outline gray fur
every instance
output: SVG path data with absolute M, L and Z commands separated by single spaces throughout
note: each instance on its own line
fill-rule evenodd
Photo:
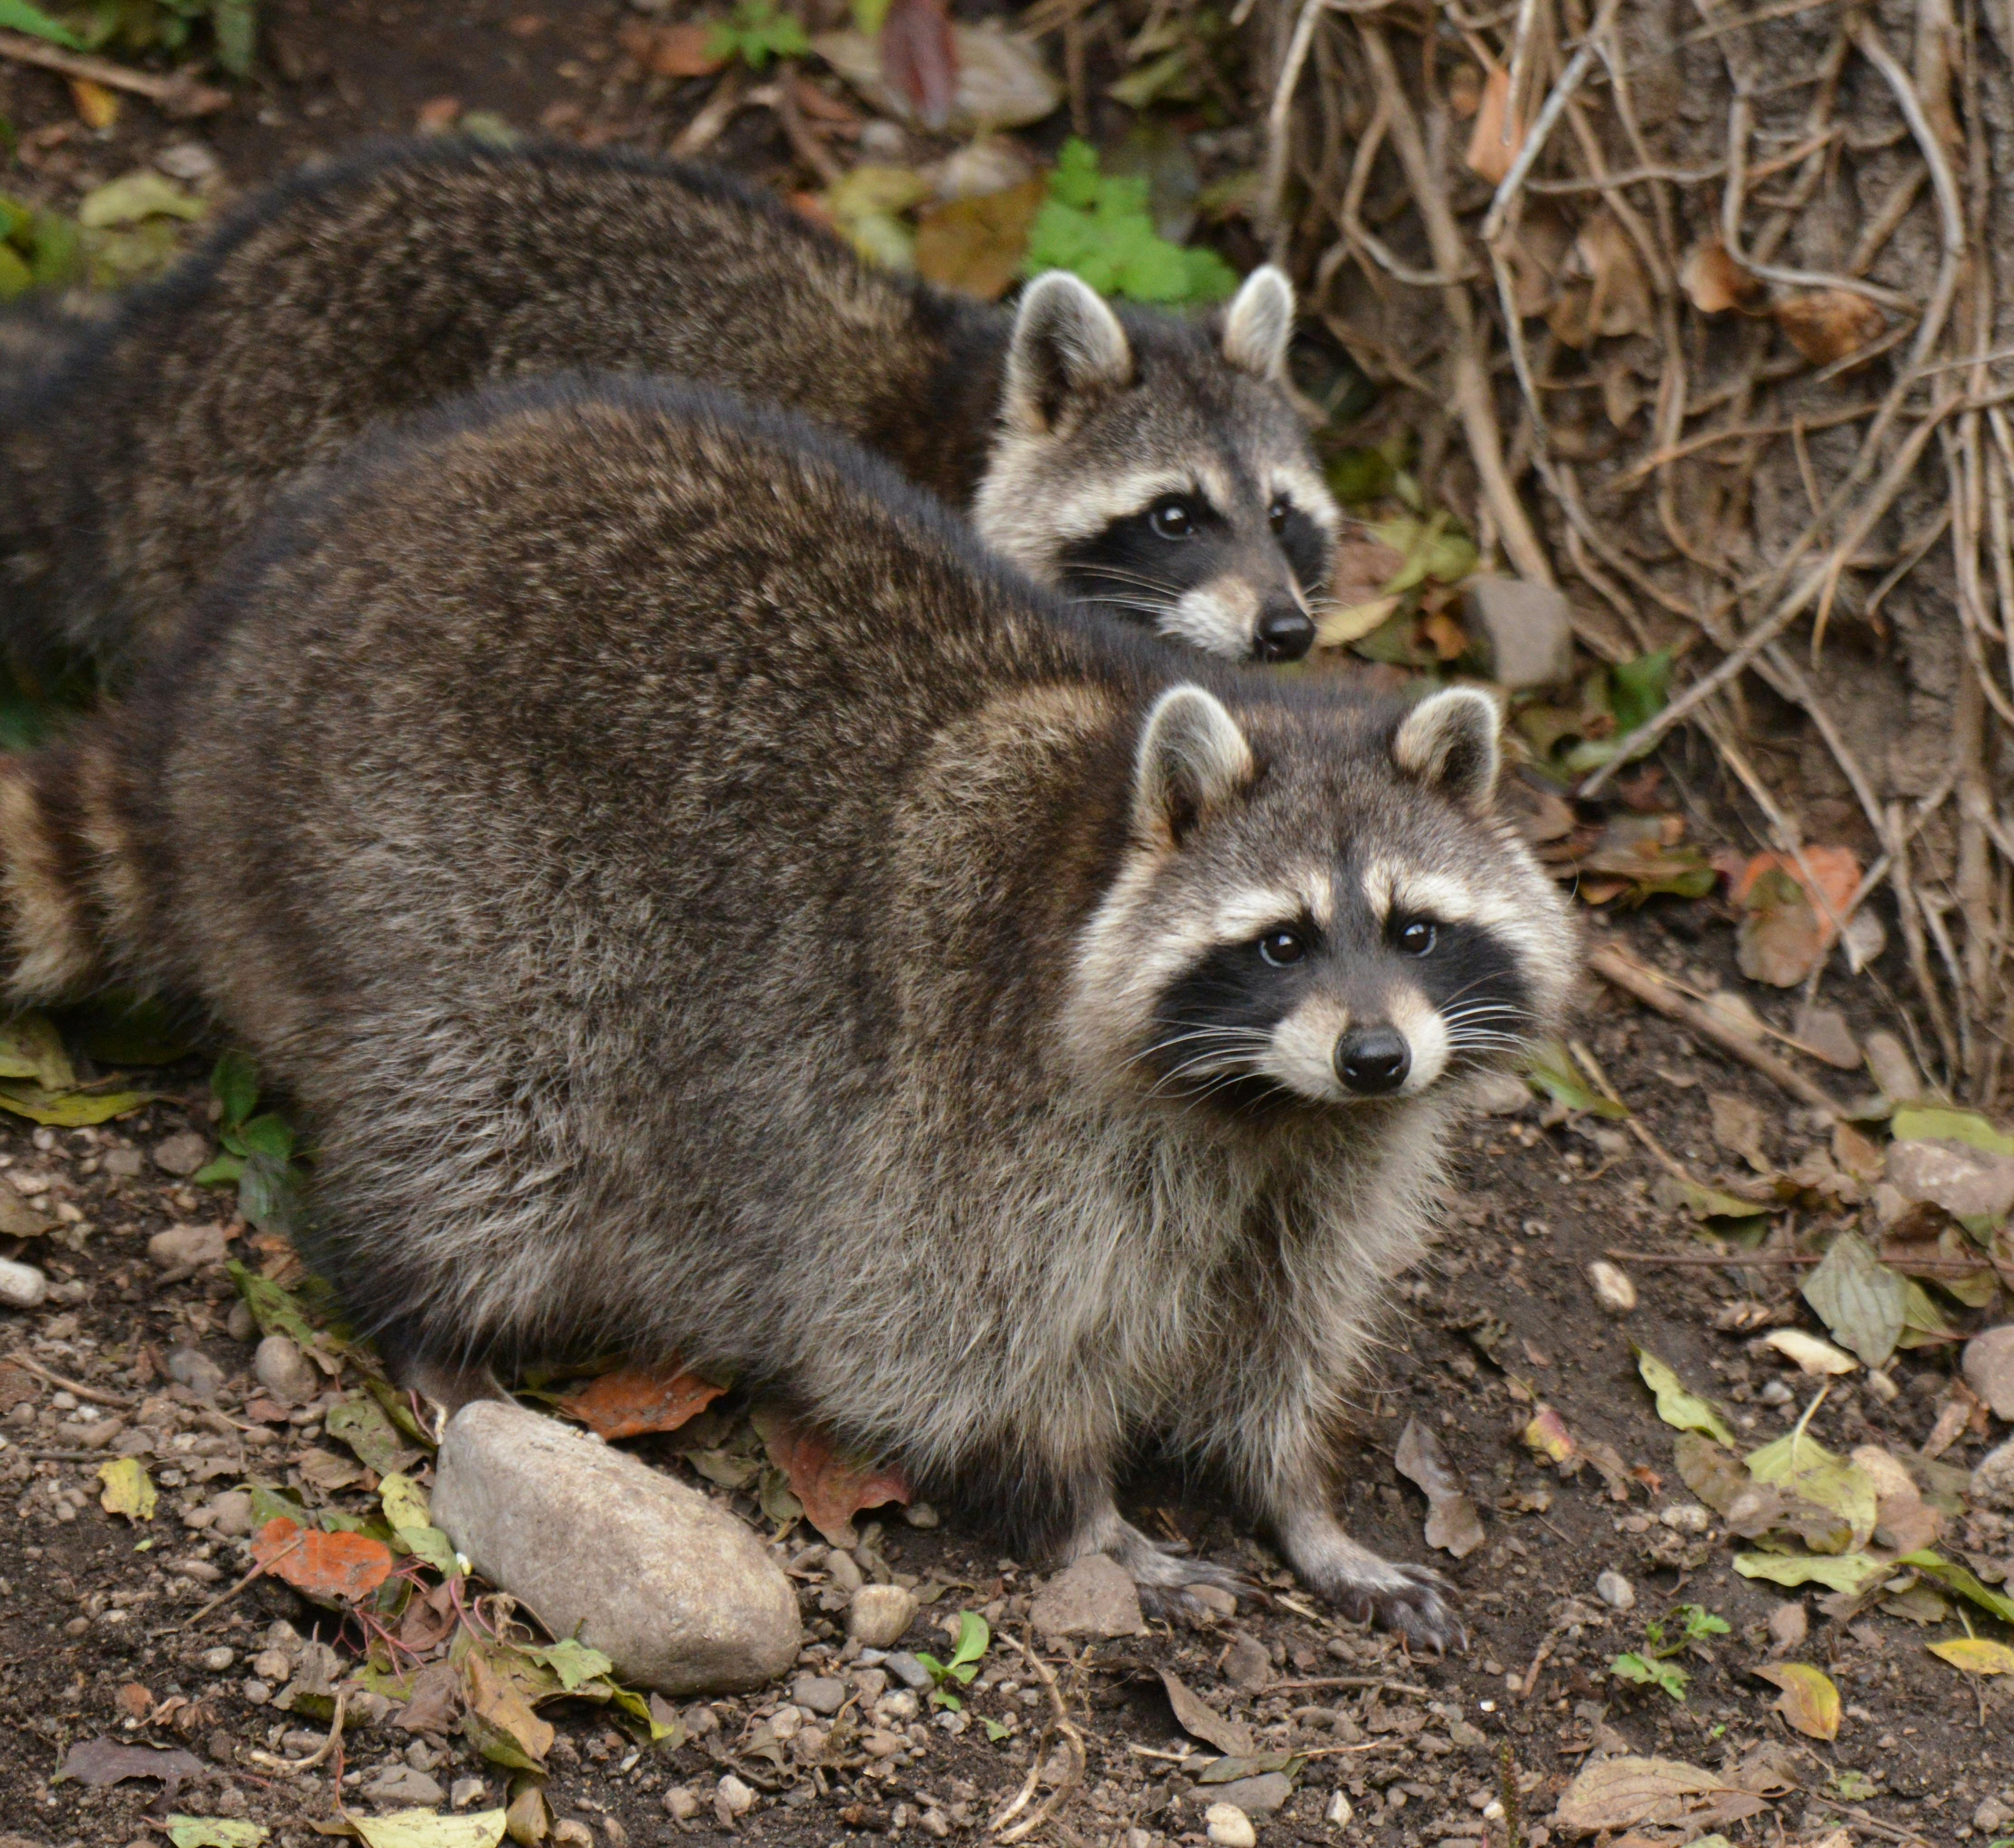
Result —
M 1262 603 L 1321 594 L 1336 516 L 1287 394 L 1227 360 L 1213 329 L 1156 313 L 1115 314 L 1078 283 L 1080 321 L 1102 333 L 1106 368 L 1058 381 L 1041 429 L 997 425 L 1014 316 L 873 269 L 776 199 L 705 168 L 555 145 L 509 150 L 438 141 L 389 147 L 292 178 L 256 197 L 160 285 L 142 291 L 48 377 L 0 397 L 0 635 L 13 647 L 71 648 L 128 667 L 167 644 L 199 587 L 288 481 L 332 459 L 363 430 L 490 382 L 580 368 L 669 373 L 783 405 L 888 455 L 914 480 L 977 515 L 983 536 L 1043 583 L 1066 581 L 1065 552 L 1094 508 L 1099 523 L 1139 511 L 1168 479 L 1225 483 L 1227 529 L 1212 540 L 1231 613 L 1179 631 L 1220 653 L 1251 653 Z M 1267 495 L 1291 491 L 1317 529 L 1299 583 L 1267 524 Z M 1120 602 L 1151 623 L 1181 594 L 1128 582 Z
M 1399 707 L 1223 666 L 1196 682 L 1168 652 L 1047 601 L 870 458 L 728 401 L 614 382 L 507 393 L 374 452 L 319 486 L 225 576 L 176 657 L 60 747 L 0 772 L 0 859 L 9 870 L 16 998 L 97 974 L 198 998 L 294 1099 L 314 1156 L 310 1257 L 414 1380 L 485 1360 L 628 1350 L 765 1383 L 933 1494 L 991 1509 L 1030 1543 L 1109 1550 L 1164 1600 L 1213 1570 L 1169 1557 L 1117 1515 L 1113 1473 L 1149 1440 L 1217 1466 L 1317 1590 L 1438 1645 L 1458 1632 L 1430 1573 L 1385 1563 L 1351 1542 L 1333 1513 L 1333 1448 L 1391 1280 L 1420 1253 L 1462 1070 L 1420 1095 L 1342 1104 L 1283 1081 L 1254 1113 L 1160 1082 L 1156 1009 L 1247 895 L 1373 863 L 1552 922 L 1520 963 L 1536 1027 L 1557 1010 L 1571 949 L 1557 898 L 1507 827 L 1392 764 Z M 1353 1005 L 1402 977 L 1338 967 Z

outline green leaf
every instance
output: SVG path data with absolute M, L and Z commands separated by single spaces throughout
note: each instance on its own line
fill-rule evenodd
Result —
M 1654 719 L 1667 705 L 1673 658 L 1670 651 L 1665 650 L 1614 665 L 1609 669 L 1612 708 L 1618 734 L 1625 735 Z
M 450 1537 L 443 1530 L 430 1524 L 416 1527 L 400 1526 L 391 1529 L 390 1544 L 420 1559 L 444 1578 L 454 1577 L 459 1570 L 455 1548 Z
M 865 37 L 873 38 L 879 34 L 891 0 L 851 0 L 851 12 L 855 28 Z
M 1203 249 L 1186 249 L 1161 237 L 1151 219 L 1147 179 L 1134 174 L 1100 174 L 1096 150 L 1074 136 L 1065 142 L 1050 178 L 1047 198 L 1036 216 L 1022 273 L 1030 277 L 1052 268 L 1069 269 L 1102 293 L 1172 305 L 1220 300 L 1236 292 L 1237 274 L 1214 253 Z
M 424 1491 L 408 1477 L 396 1470 L 382 1472 L 378 1495 L 388 1523 L 395 1531 L 401 1527 L 425 1527 L 431 1523 L 430 1509 Z
M 227 1154 L 218 1157 L 197 1171 L 191 1178 L 192 1183 L 199 1186 L 215 1186 L 235 1183 L 241 1179 L 245 1164 L 242 1157 Z
M 1869 1367 L 1882 1367 L 1892 1355 L 1908 1320 L 1905 1279 L 1877 1261 L 1869 1246 L 1855 1233 L 1844 1231 L 1836 1237 L 1822 1260 L 1803 1283 L 1801 1294 L 1837 1338 Z
M 507 1812 L 502 1809 L 462 1816 L 437 1814 L 427 1810 L 411 1809 L 373 1817 L 358 1810 L 342 1812 L 366 1848 L 497 1848 L 504 1839 Z
M 77 1078 L 55 1024 L 45 1015 L 36 1011 L 16 1014 L 0 1023 L 0 1079 L 31 1079 L 47 1091 L 61 1093 L 74 1089 Z
M 226 1269 L 246 1304 L 262 1334 L 284 1333 L 303 1347 L 312 1345 L 317 1336 L 292 1294 L 279 1284 L 252 1271 L 236 1259 L 227 1261 Z
M 152 1520 L 158 1504 L 158 1492 L 150 1477 L 138 1456 L 124 1456 L 100 1466 L 96 1474 L 102 1486 L 100 1499 L 106 1512 L 124 1516 L 136 1523 Z
M 407 1398 L 388 1382 L 373 1377 L 366 1377 L 364 1387 L 403 1435 L 430 1451 L 436 1448 L 435 1441 L 417 1419 Z
M 256 1066 L 248 1055 L 235 1049 L 221 1054 L 213 1068 L 210 1081 L 212 1093 L 222 1110 L 221 1126 L 225 1132 L 234 1131 L 249 1118 L 257 1103 L 259 1089 Z
M 45 1126 L 73 1128 L 97 1125 L 134 1112 L 157 1100 L 155 1093 L 123 1090 L 52 1092 L 37 1084 L 18 1081 L 0 1082 L 0 1109 Z
M 1670 1662 L 1632 1652 L 1619 1655 L 1612 1660 L 1610 1671 L 1619 1679 L 1637 1684 L 1657 1686 L 1675 1701 L 1683 1703 L 1689 1680 L 1686 1672 Z
M 947 1672 L 968 1683 L 977 1673 L 977 1666 L 990 1645 L 990 1627 L 984 1616 L 969 1610 L 960 1613 L 959 1631 Z
M 233 1133 L 236 1139 L 231 1145 L 235 1152 L 248 1157 L 264 1155 L 282 1164 L 292 1158 L 295 1146 L 295 1135 L 291 1127 L 276 1114 L 267 1113 L 253 1118 L 240 1125 Z
M 1855 1463 L 1829 1451 L 1808 1435 L 1802 1421 L 1792 1432 L 1749 1455 L 1746 1464 L 1752 1477 L 1838 1514 L 1851 1525 L 1853 1537 L 1848 1551 L 1865 1545 L 1876 1522 L 1877 1488 L 1872 1477 Z
M 1681 1430 L 1701 1432 L 1732 1448 L 1736 1441 L 1733 1431 L 1708 1401 L 1689 1391 L 1672 1368 L 1642 1347 L 1634 1347 L 1640 1376 L 1655 1395 L 1658 1416 L 1667 1424 Z
M 1679 1606 L 1679 1614 L 1683 1619 L 1686 1638 L 1690 1641 L 1703 1641 L 1708 1637 L 1729 1634 L 1732 1627 L 1727 1621 L 1695 1603 Z
M 303 1527 L 313 1528 L 322 1524 L 314 1515 L 311 1515 L 299 1501 L 256 1481 L 248 1481 L 245 1486 L 252 1501 L 253 1529 L 255 1532 L 276 1518 L 285 1518 Z
M 232 75 L 243 79 L 251 74 L 256 38 L 256 0 L 210 0 L 210 19 L 218 63 Z
M 1011 1729 L 1002 1723 L 985 1716 L 980 1716 L 981 1723 L 991 1742 L 998 1743 L 1009 1737 Z
M 1597 1093 L 1579 1075 L 1564 1044 L 1549 1040 L 1540 1046 L 1524 1070 L 1527 1078 L 1549 1096 L 1570 1110 L 1591 1114 L 1611 1121 L 1625 1120 L 1630 1114 L 1625 1106 Z
M 27 0 L 0 0 L 0 28 L 26 34 L 73 51 L 88 50 L 86 42 Z
M 1948 1561 L 1931 1550 L 1926 1549 L 1898 1558 L 1895 1565 L 1911 1567 L 1954 1590 L 2007 1624 L 2014 1624 L 2014 1598 L 1987 1587 L 1967 1569 Z
M 1746 1577 L 1761 1579 L 1786 1586 L 1816 1583 L 1849 1595 L 1857 1595 L 1872 1582 L 1893 1572 L 1894 1566 L 1863 1553 L 1851 1552 L 1828 1556 L 1794 1556 L 1753 1553 L 1737 1555 L 1734 1562 L 1736 1571 Z
M 359 1391 L 352 1391 L 327 1412 L 324 1427 L 329 1436 L 346 1444 L 367 1466 L 388 1478 L 397 1471 L 406 1452 L 400 1435 L 382 1407 L 374 1399 Z M 424 1499 L 419 1504 L 418 1526 L 427 1523 Z M 395 1529 L 401 1522 L 387 1504 L 387 1515 Z
M 266 1825 L 250 1821 L 169 1814 L 164 1825 L 171 1848 L 258 1848 L 269 1839 L 271 1832 Z
M 1717 1218 L 1754 1218 L 1769 1211 L 1769 1204 L 1746 1200 L 1687 1178 L 1667 1173 L 1660 1175 L 1653 1184 L 1652 1197 L 1660 1204 L 1672 1209 L 1683 1208 L 1700 1222 Z
M 1955 1140 L 1991 1154 L 2014 1156 L 2014 1138 L 1998 1131 L 1983 1115 L 1942 1107 L 1908 1106 L 1896 1109 L 1890 1121 L 1894 1141 Z
M 574 1638 L 566 1638 L 549 1645 L 520 1645 L 518 1652 L 544 1665 L 556 1676 L 564 1690 L 572 1692 L 591 1679 L 613 1675 L 614 1663 L 607 1655 Z
M 200 220 L 206 213 L 203 203 L 152 169 L 141 169 L 99 186 L 84 196 L 77 207 L 77 222 L 89 231 L 134 224 L 148 218 L 166 217 L 191 221 Z
M 288 1165 L 263 1152 L 255 1152 L 247 1157 L 239 1179 L 239 1207 L 245 1218 L 260 1229 L 289 1233 L 298 1228 L 299 1215 L 299 1191 L 296 1175 Z

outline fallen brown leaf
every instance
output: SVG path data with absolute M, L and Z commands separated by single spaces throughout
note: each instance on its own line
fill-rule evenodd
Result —
M 883 81 L 909 104 L 925 127 L 937 131 L 948 121 L 958 92 L 959 55 L 944 0 L 891 0 L 880 27 L 879 42 Z
M 919 215 L 916 249 L 916 270 L 925 279 L 939 286 L 983 300 L 997 300 L 1014 282 L 1027 246 L 1030 228 L 1046 195 L 1047 180 L 1037 176 L 1003 191 L 955 199 L 926 209 Z
M 712 35 L 712 27 L 702 23 L 652 25 L 640 21 L 625 23 L 617 33 L 621 48 L 651 74 L 670 79 L 708 75 L 721 69 L 727 61 L 725 56 L 710 54 L 706 48 Z
M 1416 1417 L 1408 1420 L 1394 1452 L 1394 1467 L 1421 1490 L 1430 1504 L 1424 1534 L 1428 1545 L 1448 1552 L 1457 1559 L 1463 1558 L 1482 1544 L 1485 1537 L 1477 1510 L 1464 1490 L 1435 1434 Z
M 901 1472 L 838 1452 L 825 1434 L 770 1411 L 758 1411 L 753 1421 L 772 1461 L 783 1472 L 808 1521 L 830 1544 L 850 1547 L 858 1542 L 851 1517 L 864 1507 L 894 1502 L 907 1505 L 912 1494 Z
M 1249 1757 L 1256 1749 L 1251 1731 L 1244 1723 L 1217 1712 L 1186 1686 L 1174 1673 L 1164 1669 L 1159 1672 L 1175 1717 L 1184 1731 L 1231 1757 Z
M 1768 291 L 1761 281 L 1735 260 L 1720 239 L 1712 237 L 1697 245 L 1686 254 L 1680 273 L 1680 285 L 1695 308 L 1703 314 L 1715 314 L 1733 310 L 1751 315 L 1764 310 Z
M 623 1367 L 596 1377 L 587 1386 L 559 1400 L 559 1409 L 586 1424 L 604 1440 L 612 1441 L 649 1433 L 676 1430 L 727 1390 L 683 1369 L 675 1358 L 655 1367 Z
M 1887 329 L 1887 319 L 1878 307 L 1862 296 L 1844 289 L 1819 289 L 1784 297 L 1772 305 L 1769 311 L 1783 332 L 1801 354 L 1815 365 L 1826 366 L 1844 360 L 1878 339 Z
M 1507 69 L 1492 64 L 1485 74 L 1475 113 L 1474 127 L 1464 159 L 1468 167 L 1494 186 L 1501 183 L 1521 152 L 1525 138 L 1523 123 L 1509 121 L 1510 84 Z
M 267 1523 L 260 1531 L 253 1547 L 255 1561 L 310 1598 L 322 1602 L 356 1602 L 377 1589 L 391 1573 L 394 1557 L 385 1543 L 363 1534 L 305 1529 L 282 1516 Z

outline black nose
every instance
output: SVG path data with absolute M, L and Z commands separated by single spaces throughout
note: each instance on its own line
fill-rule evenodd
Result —
M 1397 1089 L 1403 1082 L 1410 1068 L 1410 1050 L 1406 1039 L 1393 1028 L 1381 1027 L 1354 1030 L 1346 1034 L 1337 1046 L 1335 1063 L 1342 1082 L 1349 1091 L 1364 1096 L 1381 1095 Z
M 1317 633 L 1313 621 L 1303 611 L 1291 603 L 1270 606 L 1263 612 L 1256 628 L 1254 651 L 1259 659 L 1270 662 L 1295 661 L 1306 656 L 1313 644 Z

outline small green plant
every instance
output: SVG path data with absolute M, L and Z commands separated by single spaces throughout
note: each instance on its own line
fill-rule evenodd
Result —
M 84 41 L 28 0 L 0 0 L 0 27 L 19 32 L 73 50 L 84 49 Z
M 793 15 L 779 12 L 772 0 L 738 0 L 729 20 L 716 23 L 708 34 L 704 48 L 709 58 L 727 59 L 739 59 L 752 70 L 761 72 L 772 56 L 799 56 L 810 51 L 810 41 L 801 23 Z
M 1164 304 L 1202 303 L 1223 300 L 1235 292 L 1238 280 L 1235 272 L 1213 250 L 1179 246 L 1159 235 L 1149 210 L 1149 182 L 1144 177 L 1101 174 L 1097 151 L 1074 136 L 1065 142 L 1049 178 L 1048 196 L 1035 219 L 1022 273 L 1029 277 L 1052 268 L 1069 269 L 1104 294 Z
M 256 0 L 71 0 L 56 8 L 68 30 L 59 41 L 72 46 L 128 53 L 161 51 L 175 54 L 199 43 L 197 28 L 207 27 L 210 52 L 217 63 L 235 77 L 249 76 L 256 40 Z M 0 0 L 0 8 L 21 3 L 21 0 Z
M 249 1222 L 263 1229 L 291 1230 L 296 1223 L 300 1179 L 293 1161 L 296 1139 L 291 1127 L 277 1113 L 254 1114 L 260 1096 L 256 1070 L 247 1055 L 234 1050 L 220 1056 L 213 1073 L 210 1088 L 220 1110 L 218 1136 L 225 1152 L 198 1172 L 192 1179 L 199 1185 L 237 1185 L 240 1211 Z
M 946 1686 L 949 1682 L 967 1686 L 977 1676 L 980 1662 L 991 1643 L 990 1627 L 984 1618 L 975 1612 L 961 1612 L 959 1632 L 949 1662 L 941 1662 L 929 1654 L 919 1654 L 918 1659 L 936 1685 L 930 1697 L 930 1704 L 957 1710 L 962 1707 L 962 1700 Z
M 1644 1643 L 1640 1650 L 1620 1654 L 1611 1660 L 1611 1672 L 1619 1679 L 1640 1685 L 1657 1686 L 1674 1702 L 1684 1703 L 1690 1676 L 1672 1660 L 1694 1645 L 1704 1643 L 1708 1638 L 1728 1634 L 1730 1627 L 1726 1621 L 1694 1603 L 1679 1606 L 1666 1620 L 1652 1620 L 1646 1624 Z

